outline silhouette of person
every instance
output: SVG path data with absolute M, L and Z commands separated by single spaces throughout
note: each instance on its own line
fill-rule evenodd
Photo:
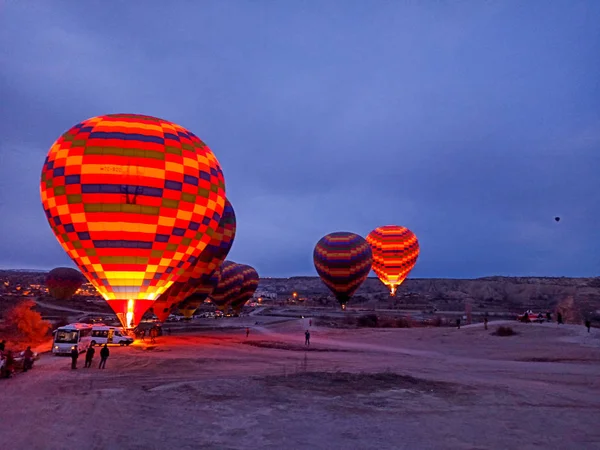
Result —
M 106 361 L 110 354 L 110 353 L 106 343 L 103 348 L 102 348 L 100 352 L 101 362 L 100 360 L 99 368 L 100 368 L 104 369 L 105 367 Z
M 77 347 L 74 347 L 71 351 L 71 358 L 72 362 L 71 367 L 73 369 L 77 369 L 77 360 L 79 356 L 79 352 Z
M 90 345 L 87 350 L 86 352 L 85 363 L 84 368 L 88 368 L 91 367 L 92 362 L 95 352 L 95 351 L 94 347 Z

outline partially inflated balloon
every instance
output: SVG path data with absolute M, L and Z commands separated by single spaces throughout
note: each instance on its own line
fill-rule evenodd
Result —
M 49 272 L 46 278 L 46 286 L 49 292 L 55 299 L 62 300 L 70 299 L 82 285 L 86 278 L 77 270 L 65 267 L 58 267 Z
M 348 232 L 336 232 L 324 236 L 317 244 L 314 250 L 313 256 L 315 267 L 324 284 L 330 289 L 344 309 L 347 302 L 366 279 L 371 269 L 372 259 L 372 251 L 365 239 L 356 234 Z
M 373 270 L 382 282 L 389 287 L 391 296 L 394 296 L 397 288 L 404 280 L 415 265 L 420 251 L 418 240 L 414 233 L 405 227 L 390 225 L 376 228 L 367 237 L 367 241 L 371 246 L 373 254 Z
M 128 114 L 115 114 L 87 119 L 62 135 L 51 147 L 42 171 L 41 198 L 49 222 L 59 242 L 127 327 L 135 325 L 156 298 L 168 288 L 189 266 L 208 244 L 218 225 L 225 205 L 225 190 L 223 174 L 215 155 L 197 136 L 180 126 L 158 118 Z
M 227 200 L 218 228 L 211 238 L 210 242 L 194 262 L 188 268 L 157 300 L 153 306 L 154 313 L 159 319 L 164 321 L 173 310 L 173 306 L 178 304 L 191 295 L 208 280 L 224 261 L 231 248 L 235 237 L 236 225 L 235 213 L 231 204 Z
M 199 307 L 213 292 L 220 280 L 220 271 L 217 270 L 209 276 L 205 276 L 202 282 L 194 291 L 194 292 L 178 305 L 179 312 L 184 316 L 188 318 L 192 317 L 195 312 Z
M 210 297 L 217 309 L 222 310 L 226 310 L 239 294 L 241 289 L 244 278 L 241 270 L 241 266 L 231 261 L 225 261 L 220 268 L 220 280 L 217 286 L 212 293 Z
M 233 310 L 239 313 L 247 301 L 251 299 L 259 284 L 259 276 L 257 272 L 253 267 L 246 265 L 240 265 L 240 269 L 243 279 L 239 293 L 235 299 L 230 303 Z

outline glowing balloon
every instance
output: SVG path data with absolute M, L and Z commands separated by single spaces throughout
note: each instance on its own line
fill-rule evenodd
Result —
M 240 292 L 244 278 L 240 265 L 230 261 L 225 261 L 220 268 L 220 280 L 217 286 L 212 293 L 210 297 L 216 308 L 223 311 L 227 309 L 232 302 L 236 299 Z
M 114 114 L 87 119 L 62 135 L 51 147 L 43 167 L 41 181 L 41 198 L 48 221 L 59 242 L 112 308 L 125 326 L 134 326 L 157 297 L 182 275 L 207 245 L 218 226 L 225 204 L 224 178 L 218 161 L 210 149 L 195 135 L 179 125 L 155 117 L 127 114 Z
M 197 286 L 193 293 L 182 302 L 178 304 L 179 311 L 185 318 L 191 318 L 200 305 L 211 295 L 218 284 L 220 280 L 220 272 L 217 270 L 210 275 L 205 277 L 201 284 Z
M 173 310 L 173 306 L 178 304 L 193 294 L 196 290 L 204 285 L 209 279 L 211 274 L 215 272 L 224 261 L 234 241 L 236 229 L 236 221 L 234 209 L 227 200 L 218 228 L 212 236 L 210 242 L 194 262 L 157 300 L 153 306 L 153 313 L 163 322 Z
M 234 311 L 239 313 L 247 301 L 251 299 L 259 284 L 259 276 L 257 272 L 253 267 L 246 265 L 240 265 L 240 269 L 243 279 L 239 293 L 231 303 L 231 306 Z
M 372 259 L 372 253 L 371 248 L 364 238 L 356 234 L 348 232 L 336 232 L 324 236 L 315 246 L 313 257 L 316 270 L 324 283 L 331 291 L 344 309 L 347 302 L 366 279 L 371 269 Z
M 47 275 L 45 284 L 49 292 L 55 299 L 62 300 L 70 299 L 82 285 L 86 278 L 77 270 L 65 267 L 59 267 L 51 270 Z
M 373 255 L 373 261 L 372 268 L 375 273 L 384 284 L 389 287 L 391 296 L 394 296 L 397 288 L 404 280 L 416 263 L 420 250 L 417 238 L 413 232 L 404 227 L 391 225 L 376 228 L 365 238 L 371 247 Z

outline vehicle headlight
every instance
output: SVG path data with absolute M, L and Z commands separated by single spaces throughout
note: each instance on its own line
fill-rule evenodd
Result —
M 56 346 L 53 348 L 57 349 L 60 347 Z
M 75 349 L 75 346 L 72 346 L 71 348 L 72 350 Z

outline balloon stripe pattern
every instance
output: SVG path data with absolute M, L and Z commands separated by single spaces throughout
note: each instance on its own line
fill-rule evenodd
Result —
M 236 220 L 234 210 L 229 201 L 226 201 L 224 211 L 218 227 L 216 231 L 212 236 L 211 240 L 196 260 L 189 267 L 159 298 L 157 308 L 163 312 L 172 311 L 172 306 L 181 302 L 191 295 L 215 272 L 225 259 L 234 241 L 236 228 Z
M 373 270 L 382 282 L 390 288 L 391 295 L 395 295 L 396 289 L 405 279 L 416 263 L 420 250 L 419 243 L 415 234 L 407 228 L 401 226 L 391 225 L 375 228 L 367 237 L 367 241 L 371 246 L 373 253 Z
M 179 312 L 186 318 L 191 318 L 200 305 L 210 296 L 220 281 L 220 273 L 218 270 L 213 272 L 210 276 L 204 276 L 202 282 L 194 291 L 191 295 L 178 305 Z
M 128 325 L 139 320 L 144 311 L 183 273 L 207 245 L 218 226 L 225 204 L 225 185 L 221 167 L 211 150 L 195 135 L 179 125 L 153 117 L 129 114 L 113 114 L 89 119 L 68 130 L 52 145 L 43 167 L 41 179 L 41 199 L 49 223 L 59 242 L 85 275 L 121 318 L 128 314 Z
M 219 283 L 212 293 L 210 298 L 216 307 L 221 310 L 225 310 L 236 298 L 239 295 L 244 278 L 239 264 L 231 261 L 225 261 L 222 265 L 220 271 L 220 279 Z
M 324 283 L 332 292 L 343 307 L 367 277 L 371 269 L 372 259 L 372 253 L 371 248 L 364 238 L 356 234 L 348 232 L 336 232 L 324 236 L 317 244 L 313 253 L 313 257 L 315 268 Z
M 236 298 L 232 301 L 231 306 L 234 311 L 239 312 L 248 300 L 251 299 L 259 284 L 259 276 L 256 270 L 252 267 L 248 265 L 239 265 L 243 278 L 243 279 L 239 293 Z

